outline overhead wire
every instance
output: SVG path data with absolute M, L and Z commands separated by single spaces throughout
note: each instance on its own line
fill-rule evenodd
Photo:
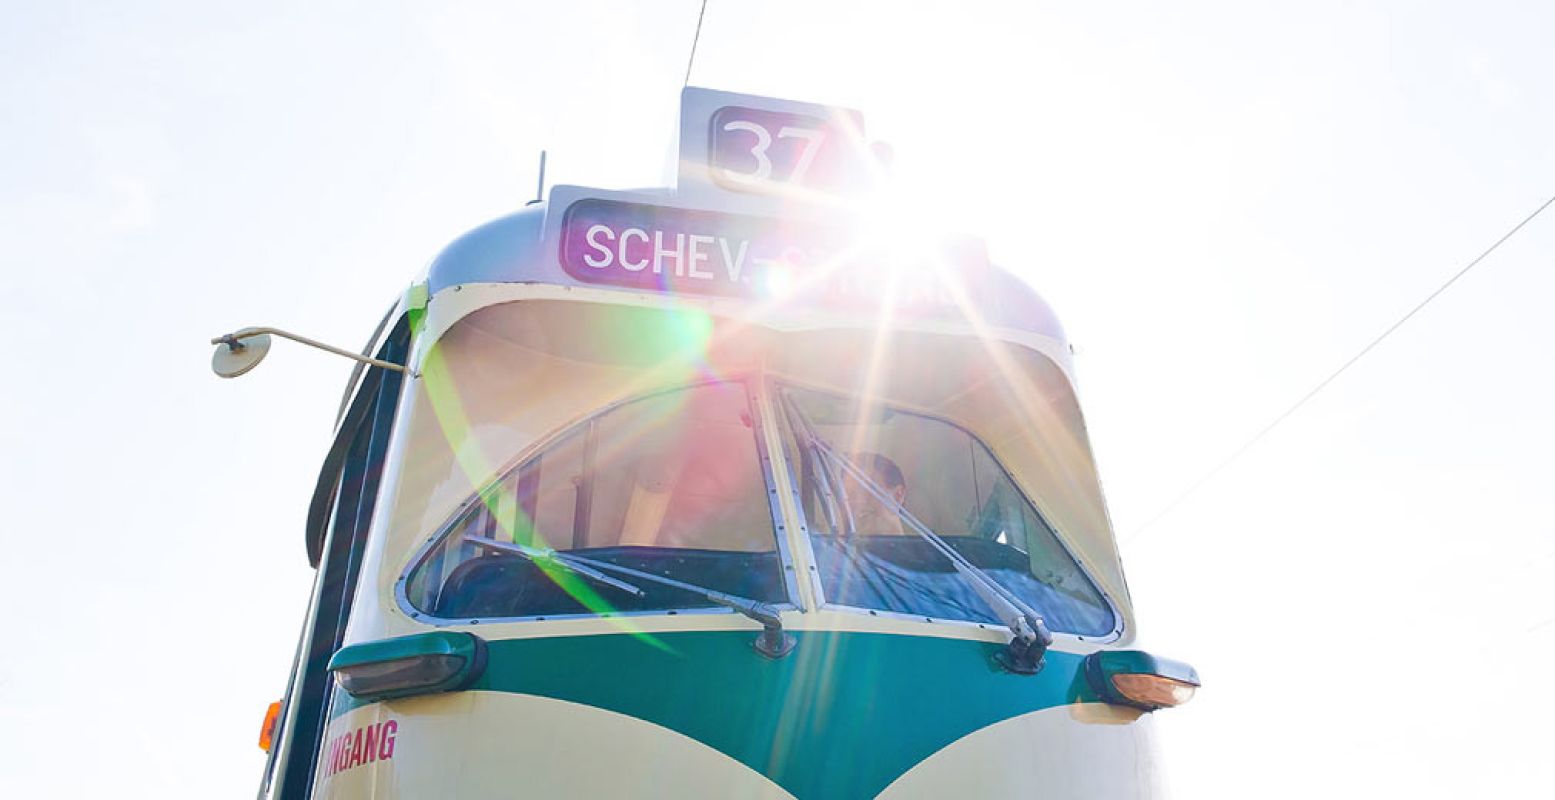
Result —
M 689 86 L 689 81 L 691 74 L 706 8 L 707 4 L 707 0 L 702 0 L 699 12 L 692 44 L 691 45 L 683 86 Z
M 1160 511 L 1125 537 L 1124 542 L 1132 541 L 1175 509 L 1282 423 L 1461 278 L 1537 217 L 1555 202 L 1554 195 L 1509 230 L 1471 261 L 1329 374 L 1229 455 L 1196 480 Z

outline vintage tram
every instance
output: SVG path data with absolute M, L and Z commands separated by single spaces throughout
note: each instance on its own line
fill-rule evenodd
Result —
M 307 518 L 307 550 L 318 573 L 287 692 L 265 723 L 268 760 L 260 797 L 1151 797 L 1159 792 L 1149 712 L 1186 702 L 1199 682 L 1191 667 L 1137 650 L 1133 611 L 1075 388 L 1070 349 L 1055 314 L 1028 285 L 990 262 L 980 241 L 913 226 L 873 225 L 880 166 L 856 111 L 688 87 L 681 98 L 678 171 L 672 188 L 624 192 L 557 185 L 542 201 L 476 229 L 451 244 L 392 307 L 354 373 Z M 247 329 L 218 340 L 217 371 L 238 375 L 265 353 L 272 329 Z

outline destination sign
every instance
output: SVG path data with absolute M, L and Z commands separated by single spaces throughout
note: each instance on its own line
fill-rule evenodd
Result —
M 888 291 L 898 310 L 932 313 L 954 309 L 957 300 L 944 279 L 948 273 L 969 280 L 988 263 L 980 246 L 948 249 L 933 240 L 923 242 L 916 252 L 939 260 L 942 269 L 914 268 L 860 245 L 845 228 L 793 220 L 730 214 L 587 197 L 569 205 L 560 228 L 558 257 L 565 272 L 581 282 L 657 293 L 766 299 L 801 299 L 829 307 L 876 307 Z
M 772 192 L 790 188 L 821 190 L 841 189 L 857 181 L 861 159 L 856 151 L 859 134 L 836 122 L 807 114 L 756 109 L 737 106 L 724 106 L 712 114 L 710 129 L 709 163 L 714 180 L 724 188 L 747 192 Z

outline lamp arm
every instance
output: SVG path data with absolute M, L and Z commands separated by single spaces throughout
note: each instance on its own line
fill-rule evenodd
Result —
M 369 357 L 355 353 L 273 327 L 254 327 L 213 338 L 210 343 L 214 345 L 225 344 L 234 352 L 244 349 L 243 339 L 264 334 L 272 334 L 366 364 L 403 373 L 410 374 L 407 366 Z

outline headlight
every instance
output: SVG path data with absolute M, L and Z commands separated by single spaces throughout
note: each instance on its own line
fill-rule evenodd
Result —
M 1151 711 L 1180 705 L 1192 698 L 1200 683 L 1198 675 L 1192 667 L 1184 663 L 1157 657 L 1142 651 L 1100 651 L 1087 656 L 1084 662 L 1086 676 L 1092 687 L 1106 702 Z
M 479 637 L 467 632 L 437 631 L 348 646 L 337 652 L 328 667 L 344 690 L 357 699 L 373 701 L 468 688 L 483 672 L 486 660 L 486 642 Z

